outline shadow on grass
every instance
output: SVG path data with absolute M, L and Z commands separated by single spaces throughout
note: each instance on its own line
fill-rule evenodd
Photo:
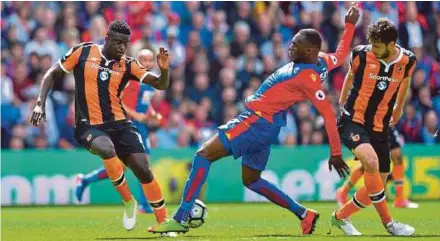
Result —
M 261 239 L 263 240 L 269 238 L 297 238 L 301 237 L 304 238 L 311 237 L 309 238 L 316 237 L 327 237 L 332 238 L 330 237 L 345 238 L 354 238 L 353 236 L 335 235 L 328 235 L 322 234 L 324 235 L 316 234 L 311 235 L 277 234 L 266 234 L 262 235 L 257 235 L 241 237 L 236 237 L 240 239 L 247 238 Z M 154 236 L 152 237 L 109 237 L 97 238 L 94 240 L 153 240 L 165 238 L 160 236 Z M 355 238 L 370 238 L 374 237 L 387 238 L 403 238 L 401 237 L 393 236 L 384 234 L 386 235 L 368 235 L 358 236 Z M 432 234 L 434 235 L 426 234 L 417 235 L 406 237 L 404 238 L 439 238 L 440 234 Z M 180 235 L 177 237 L 188 239 L 195 238 L 199 238 L 203 237 L 208 238 L 208 236 L 202 236 L 184 235 Z
M 330 237 L 345 238 L 354 238 L 354 237 L 353 236 L 337 235 L 316 234 L 310 235 L 301 235 L 295 234 L 297 235 L 291 234 L 263 234 L 265 235 L 260 235 L 248 236 L 246 237 L 253 238 L 263 239 L 266 238 L 289 238 L 300 237 L 304 238 L 309 237 L 325 237 L 332 238 Z M 440 237 L 440 234 L 415 234 L 417 235 L 406 237 L 403 238 L 436 238 Z M 355 238 L 368 238 L 376 237 L 385 238 L 401 238 L 403 237 L 389 235 L 383 234 L 385 235 L 370 235 L 356 236 Z
M 413 236 L 404 236 L 406 237 L 400 236 L 395 236 L 383 234 L 384 235 L 369 235 L 355 236 L 355 238 L 369 238 L 373 237 L 388 238 L 427 238 L 436 238 L 440 237 L 440 234 L 417 234 Z M 354 236 L 336 235 L 327 236 L 329 237 L 348 238 L 354 238 Z
M 156 236 L 151 236 L 149 237 L 107 237 L 97 238 L 94 240 L 151 240 L 162 239 L 166 237 Z M 183 238 L 187 238 L 191 239 L 192 238 L 201 238 L 202 236 L 184 235 L 180 235 L 177 237 Z

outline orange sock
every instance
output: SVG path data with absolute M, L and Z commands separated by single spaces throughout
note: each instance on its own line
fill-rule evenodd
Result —
M 395 200 L 398 201 L 402 201 L 405 199 L 404 196 L 404 168 L 403 164 L 399 164 L 394 166 L 392 174 L 394 180 L 395 188 L 395 194 L 396 192 Z
M 383 224 L 385 225 L 392 221 L 392 219 L 387 207 L 385 192 L 383 183 L 382 182 L 381 178 L 378 172 L 376 173 L 372 173 L 366 172 L 365 171 L 364 176 L 365 185 L 372 203 L 379 214 L 381 218 Z
M 350 174 L 349 179 L 344 184 L 342 188 L 343 192 L 348 193 L 352 187 L 353 188 L 356 185 L 357 181 L 361 178 L 363 174 L 363 170 L 361 165 L 355 167 Z
M 352 199 L 339 209 L 336 212 L 336 218 L 340 220 L 341 219 L 347 219 L 354 214 L 360 210 L 370 205 L 371 201 L 369 197 L 366 189 L 365 186 L 364 186 L 359 189 L 356 192 Z
M 166 219 L 167 214 L 165 205 L 165 201 L 162 195 L 160 187 L 156 179 L 153 179 L 153 181 L 149 183 L 143 183 L 142 186 L 145 195 L 155 214 L 157 222 L 160 223 L 164 222 Z
M 114 185 L 124 201 L 129 201 L 133 198 L 127 184 L 125 177 L 124 170 L 124 166 L 120 160 L 116 156 L 109 159 L 104 160 L 103 162 L 107 173 L 110 179 Z

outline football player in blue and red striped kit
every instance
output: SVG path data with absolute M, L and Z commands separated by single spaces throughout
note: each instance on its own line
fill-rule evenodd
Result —
M 342 158 L 341 143 L 336 124 L 336 118 L 333 112 L 331 104 L 327 99 L 320 83 L 326 80 L 329 71 L 341 65 L 348 55 L 354 32 L 354 26 L 359 17 L 359 10 L 354 5 L 345 16 L 345 30 L 335 54 L 327 54 L 320 52 L 322 39 L 318 31 L 311 29 L 304 29 L 298 32 L 293 38 L 289 50 L 289 55 L 291 62 L 278 69 L 264 81 L 257 91 L 246 99 L 247 110 L 232 120 L 218 128 L 218 133 L 209 140 L 196 152 L 189 177 L 185 186 L 183 196 L 179 207 L 173 218 L 149 228 L 152 233 L 185 232 L 189 230 L 187 223 L 191 209 L 207 177 L 211 164 L 224 157 L 232 155 L 236 158 L 242 157 L 242 176 L 243 184 L 251 190 L 265 197 L 275 204 L 287 209 L 300 219 L 303 234 L 311 234 L 314 230 L 319 214 L 315 211 L 304 207 L 290 197 L 277 187 L 261 177 L 261 173 L 265 168 L 270 155 L 270 146 L 276 142 L 281 126 L 286 126 L 286 112 L 296 103 L 309 99 L 325 120 L 325 128 L 328 134 L 331 152 L 329 163 L 330 170 L 335 169 L 341 177 L 345 177 L 349 170 Z
M 155 89 L 149 85 L 140 83 L 138 82 L 130 81 L 126 88 L 123 90 L 122 97 L 124 108 L 128 115 L 133 121 L 134 126 L 136 127 L 145 146 L 145 150 L 147 154 L 150 154 L 150 145 L 148 135 L 148 131 L 147 122 L 155 119 L 160 121 L 161 116 L 153 110 L 150 104 L 150 100 L 154 94 Z M 84 175 L 82 174 L 77 174 L 76 196 L 79 201 L 81 201 L 85 188 L 92 183 L 107 179 L 109 178 L 104 166 Z M 147 49 L 143 49 L 137 54 L 137 58 L 140 64 L 150 71 L 155 67 L 155 61 L 154 53 Z M 142 187 L 139 183 L 140 187 L 140 194 L 137 198 L 139 205 L 139 212 L 151 213 L 154 212 L 143 194 Z

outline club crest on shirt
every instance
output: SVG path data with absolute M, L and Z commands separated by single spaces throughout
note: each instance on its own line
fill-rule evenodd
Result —
M 315 74 L 311 74 L 310 77 L 313 81 L 316 81 L 316 75 Z
M 358 142 L 360 139 L 360 138 L 359 134 L 355 134 L 351 133 L 350 135 L 350 139 L 354 142 Z
M 369 64 L 369 68 L 372 69 L 376 69 L 377 67 L 377 65 L 375 64 Z

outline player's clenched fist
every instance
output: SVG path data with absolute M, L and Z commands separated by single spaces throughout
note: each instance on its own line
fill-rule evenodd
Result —
M 356 3 L 353 3 L 349 10 L 348 11 L 345 16 L 345 21 L 346 23 L 350 23 L 354 25 L 356 24 L 359 19 L 360 13 L 359 14 L 359 9 Z
M 37 127 L 40 123 L 42 118 L 45 122 L 46 120 L 45 106 L 43 105 L 39 102 L 37 102 L 36 106 L 35 106 L 30 118 L 30 122 L 33 126 Z
M 168 70 L 169 66 L 169 55 L 168 50 L 162 47 L 162 48 L 159 49 L 159 53 L 157 55 L 157 63 L 160 69 L 163 70 Z

